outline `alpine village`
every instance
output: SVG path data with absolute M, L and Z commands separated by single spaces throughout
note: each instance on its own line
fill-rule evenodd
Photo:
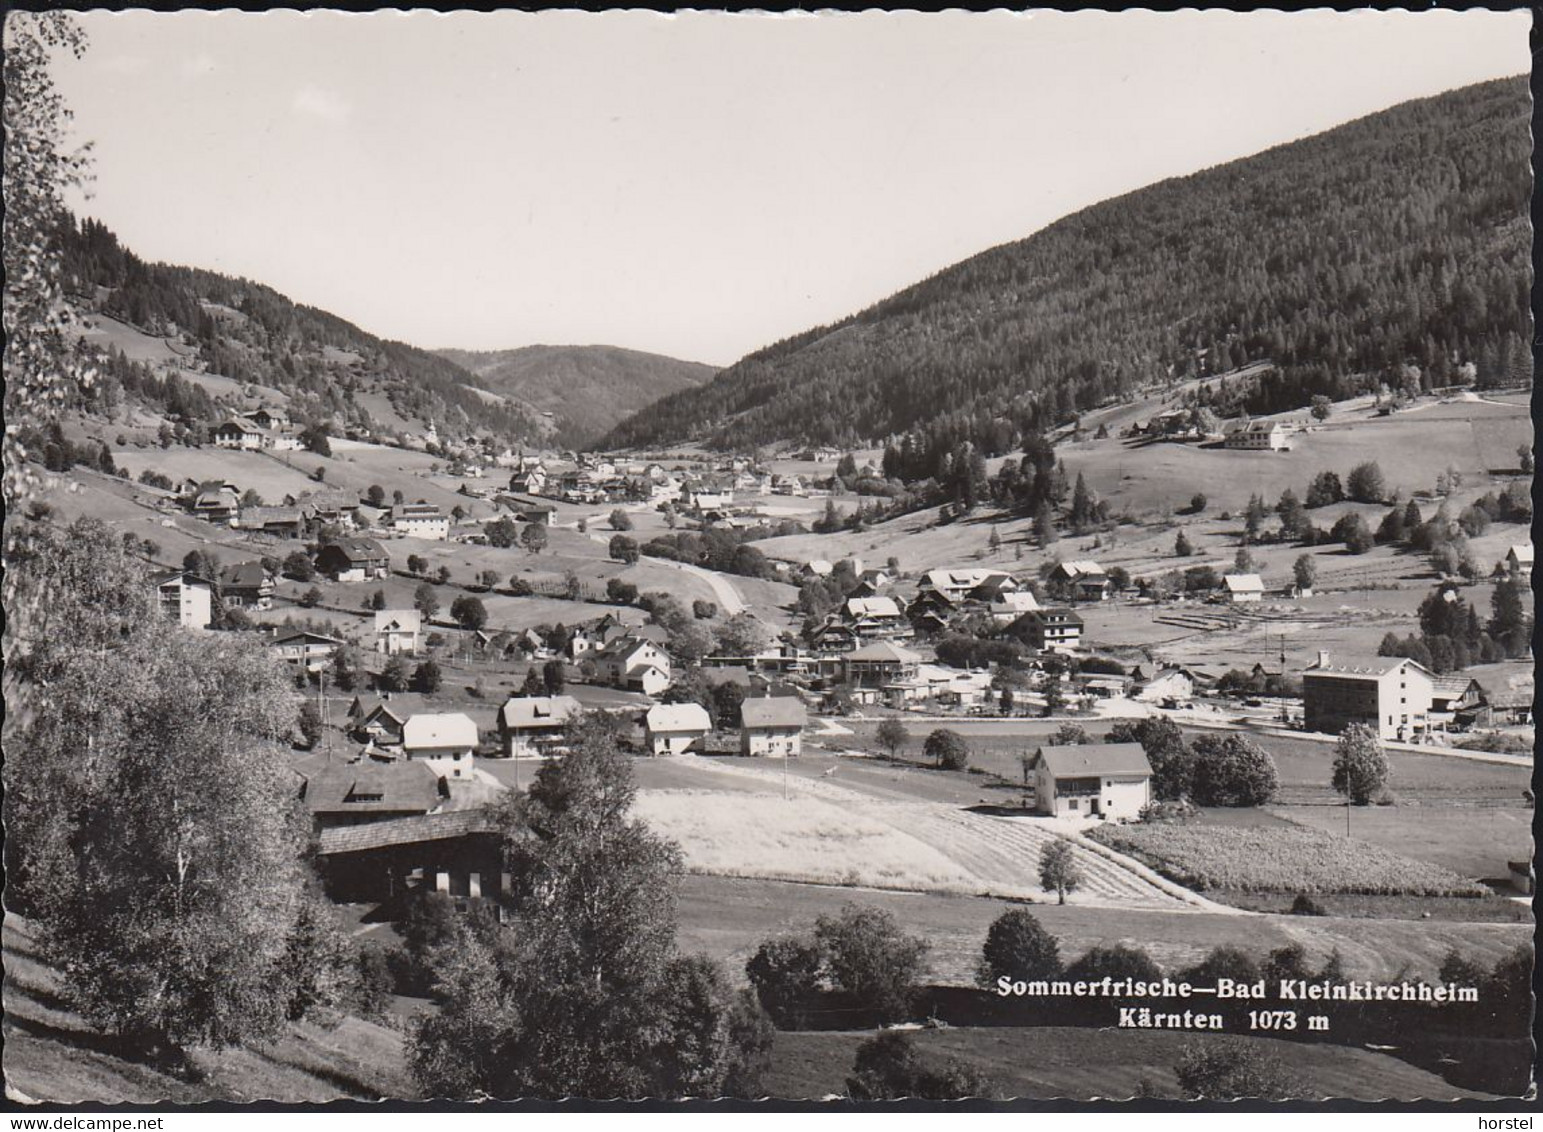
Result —
M 1533 674 L 1529 93 L 1523 77 L 1459 89 L 1090 207 L 722 369 L 610 346 L 431 351 L 374 336 L 255 281 L 142 259 L 99 220 L 65 211 L 44 45 L 53 25 L 37 15 L 7 48 L 7 212 L 5 1080 L 14 1100 L 121 1101 L 544 1098 L 1491 1098 L 1525 1093 L 1530 1080 Z M 1186 1013 L 1021 988 L 1112 979 L 1268 987 L 1267 1000 L 1209 998 Z

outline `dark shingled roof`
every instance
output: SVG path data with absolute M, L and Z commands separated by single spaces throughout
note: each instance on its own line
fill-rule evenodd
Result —
M 494 818 L 487 810 L 475 809 L 435 813 L 323 830 L 318 836 L 318 853 L 323 856 L 366 851 L 402 845 L 450 839 L 471 835 L 496 832 Z

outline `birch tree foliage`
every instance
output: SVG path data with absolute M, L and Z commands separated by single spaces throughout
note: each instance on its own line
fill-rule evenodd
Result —
M 65 212 L 64 193 L 85 183 L 88 171 L 88 149 L 67 150 L 66 132 L 72 115 L 53 85 L 49 69 L 51 59 L 61 54 L 82 55 L 87 40 L 73 17 L 63 12 L 15 12 L 5 18 L 3 39 L 4 201 L 3 235 L 4 425 L 0 487 L 8 515 L 16 517 L 44 485 L 19 437 L 23 428 L 42 426 L 70 403 L 91 374 L 72 354 L 67 330 L 73 318 L 63 301 L 61 264 L 53 236 Z M 8 569 L 3 584 L 8 662 L 18 633 L 24 633 L 29 613 L 47 604 L 46 595 L 35 592 L 23 602 L 17 588 L 18 572 Z M 8 564 L 22 556 L 26 527 L 7 521 L 3 548 Z M 20 688 L 7 673 L 5 694 L 9 707 Z
M 54 592 L 48 611 L 49 647 L 38 649 L 32 674 L 41 710 L 9 737 L 6 771 L 7 852 L 21 879 L 16 896 L 39 921 L 48 957 L 62 969 L 65 993 L 87 1018 L 147 1052 L 239 1044 L 273 1035 L 299 1005 L 307 1010 L 328 998 L 327 979 L 316 979 L 310 954 L 335 952 L 327 921 L 306 888 L 306 829 L 283 747 L 297 720 L 293 693 L 280 665 L 263 647 L 235 633 L 192 634 L 127 599 L 146 582 L 104 523 L 83 521 L 40 540 Z M 123 595 L 122 609 L 103 609 L 103 595 Z M 77 634 L 55 641 L 58 630 Z

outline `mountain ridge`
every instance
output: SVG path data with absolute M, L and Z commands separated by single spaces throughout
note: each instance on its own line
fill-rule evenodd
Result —
M 1530 99 L 1525 77 L 1496 80 L 1405 103 L 1266 151 L 1095 203 L 1022 238 L 973 255 L 846 317 L 752 351 L 700 389 L 670 395 L 614 428 L 601 444 L 626 449 L 693 439 L 724 450 L 787 442 L 853 444 L 910 435 L 928 449 L 968 440 L 992 455 L 1012 449 L 1026 433 L 1069 423 L 1081 412 L 1159 384 L 1269 361 L 1271 373 L 1227 395 L 1246 411 L 1278 411 L 1303 405 L 1316 393 L 1340 398 L 1401 377 L 1413 365 L 1424 388 L 1449 382 L 1466 363 L 1496 382 L 1528 365 Z
M 498 350 L 435 349 L 434 353 L 461 366 L 492 391 L 558 418 L 557 439 L 571 447 L 581 447 L 625 418 L 669 394 L 698 386 L 718 373 L 717 367 L 613 344 L 567 345 L 542 343 Z

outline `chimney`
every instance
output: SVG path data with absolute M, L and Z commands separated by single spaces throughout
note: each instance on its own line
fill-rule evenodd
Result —
M 1329 663 L 1329 652 L 1324 649 L 1318 649 L 1316 667 L 1323 668 Z

